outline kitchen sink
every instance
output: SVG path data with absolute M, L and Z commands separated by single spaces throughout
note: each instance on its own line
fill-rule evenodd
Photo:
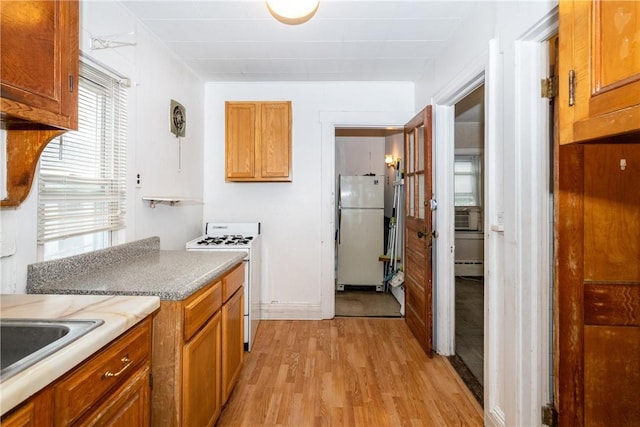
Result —
M 32 319 L 6 319 L 0 319 L 0 382 L 13 376 L 59 350 L 104 323 L 102 319 L 81 320 L 54 320 Z

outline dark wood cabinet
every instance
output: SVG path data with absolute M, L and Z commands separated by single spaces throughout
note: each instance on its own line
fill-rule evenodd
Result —
M 77 1 L 11 1 L 3 0 L 0 4 L 0 44 L 2 53 L 0 61 L 0 71 L 1 89 L 0 107 L 3 119 L 11 127 L 20 127 L 26 123 L 65 129 L 76 129 L 78 112 L 77 105 L 77 91 L 79 48 L 79 9 Z
M 633 1 L 602 1 L 564 0 L 559 2 L 559 94 L 560 144 L 567 144 L 615 136 L 619 142 L 639 141 L 640 137 L 640 59 L 640 3 Z
M 640 378 L 640 266 L 640 192 L 637 184 L 640 178 L 640 3 L 632 1 L 562 0 L 559 4 L 559 51 L 558 142 L 554 155 L 555 257 L 554 280 L 555 304 L 554 335 L 555 383 L 554 404 L 558 411 L 558 425 L 584 426 L 593 425 L 640 425 L 640 412 L 636 391 Z
M 77 129 L 78 113 L 79 15 L 79 5 L 77 0 L 20 1 L 0 0 L 0 120 L 3 128 L 7 130 L 6 139 L 6 182 L 7 194 L 0 204 L 2 208 L 18 206 L 25 200 L 30 191 L 40 154 L 48 142 L 70 129 Z

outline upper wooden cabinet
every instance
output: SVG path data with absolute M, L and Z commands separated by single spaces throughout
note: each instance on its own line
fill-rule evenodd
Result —
M 225 107 L 225 138 L 226 172 L 225 176 L 227 181 L 291 181 L 291 101 L 265 102 L 253 102 L 227 101 Z
M 34 124 L 64 129 L 77 129 L 77 90 L 79 47 L 78 1 L 15 1 L 1 0 L 0 5 L 0 71 L 1 89 L 0 108 L 2 119 L 8 129 L 29 127 L 33 128 Z
M 627 136 L 640 131 L 640 2 L 628 1 L 608 1 L 560 0 L 559 5 L 559 63 L 560 143 L 565 144 L 616 136 Z
M 77 129 L 78 111 L 79 13 L 78 1 L 20 1 L 0 0 L 0 120 L 2 128 L 7 129 L 6 146 L 6 183 L 7 195 L 0 203 L 1 208 L 18 206 L 28 196 L 41 152 L 50 140 L 62 134 L 66 129 Z

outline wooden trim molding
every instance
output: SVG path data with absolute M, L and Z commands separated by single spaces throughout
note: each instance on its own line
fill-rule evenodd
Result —
M 65 133 L 65 130 L 7 130 L 6 143 L 6 173 L 7 197 L 0 202 L 0 207 L 4 208 L 9 207 L 16 207 L 24 201 L 29 194 L 33 181 L 40 155 L 47 144 L 53 139 Z

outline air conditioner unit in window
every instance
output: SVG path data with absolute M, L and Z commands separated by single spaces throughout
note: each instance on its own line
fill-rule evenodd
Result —
M 455 230 L 477 231 L 481 230 L 482 220 L 481 222 L 480 207 L 455 207 Z

